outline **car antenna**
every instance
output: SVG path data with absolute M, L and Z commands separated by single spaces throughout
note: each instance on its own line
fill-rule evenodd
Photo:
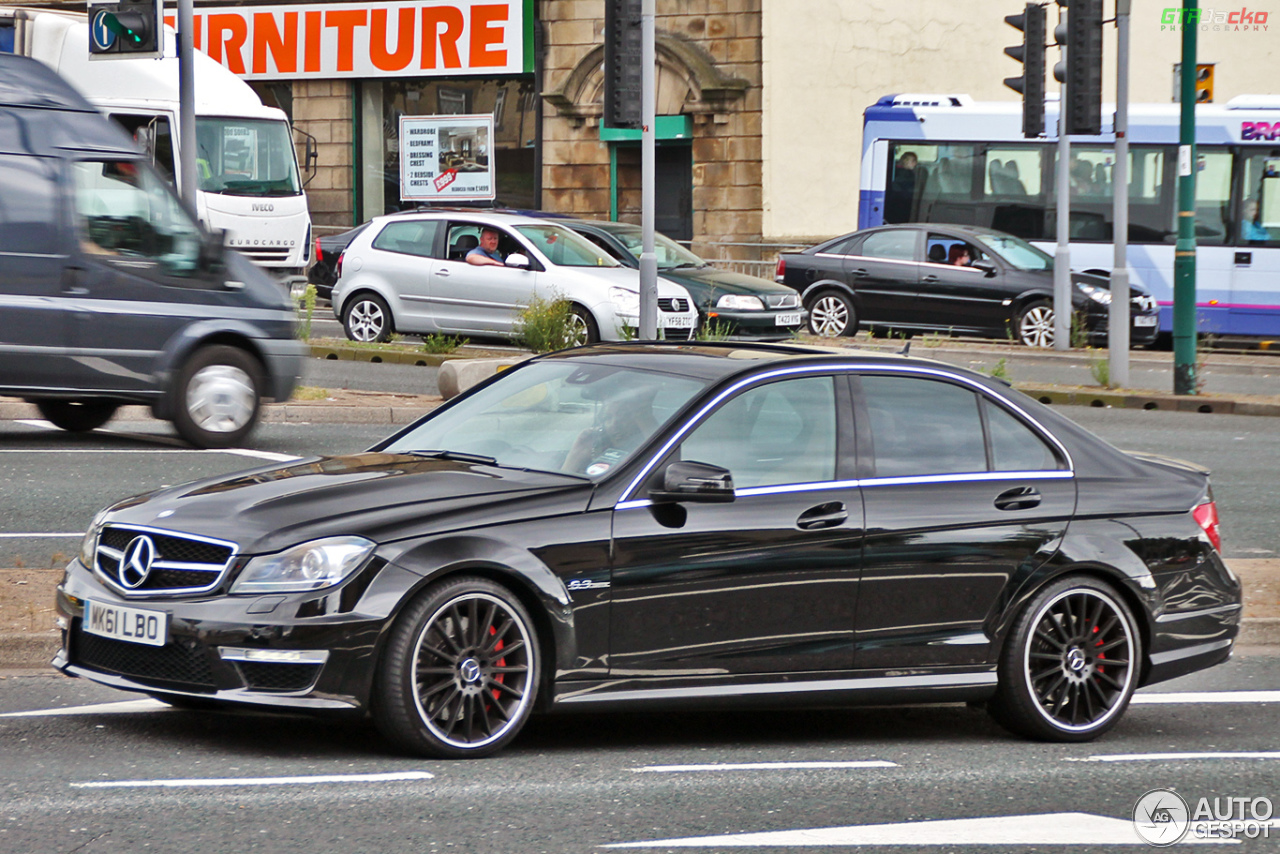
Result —
M 907 339 L 901 351 L 897 354 L 903 356 L 908 356 L 911 343 L 910 339 Z

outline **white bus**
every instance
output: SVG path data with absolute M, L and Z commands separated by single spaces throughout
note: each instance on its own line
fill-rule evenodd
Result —
M 1041 140 L 1025 140 L 1021 133 L 1021 104 L 1014 102 L 979 103 L 964 95 L 888 95 L 864 112 L 859 228 L 898 222 L 930 222 L 988 226 L 1031 240 L 1052 254 L 1056 232 L 1056 132 Z M 1197 306 L 1199 331 L 1221 335 L 1280 336 L 1280 96 L 1240 96 L 1223 105 L 1199 105 L 1196 110 L 1197 159 L 1196 170 Z M 1179 135 L 1179 106 L 1174 104 L 1131 105 L 1129 171 L 1129 270 L 1161 303 L 1161 332 L 1172 330 L 1174 245 L 1177 237 L 1177 146 Z M 1114 137 L 1109 125 L 1112 109 L 1104 107 L 1104 135 L 1071 137 L 1071 264 L 1076 269 L 1109 272 L 1113 264 L 1112 226 Z M 1046 103 L 1046 128 L 1057 127 L 1057 101 Z
M 287 284 L 302 282 L 311 247 L 311 223 L 288 120 L 282 110 L 266 107 L 248 84 L 203 53 L 195 51 L 195 70 L 197 167 L 199 184 L 196 194 L 197 216 L 209 230 L 225 229 L 227 245 L 243 253 Z M 166 27 L 164 57 L 89 61 L 89 29 L 85 14 L 22 8 L 0 8 L 0 50 L 33 57 L 51 67 L 105 114 L 123 126 L 151 156 L 157 171 L 178 187 L 178 150 L 186 142 L 179 137 L 178 69 L 175 33 Z

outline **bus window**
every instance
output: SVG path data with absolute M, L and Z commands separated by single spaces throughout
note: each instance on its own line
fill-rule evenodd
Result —
M 1231 221 L 1230 208 L 1232 168 L 1232 154 L 1228 150 L 1199 148 L 1197 155 L 1197 174 L 1195 186 L 1196 241 L 1204 245 L 1223 245 L 1228 242 Z
M 986 210 L 980 215 L 977 223 L 1027 239 L 1044 238 L 1045 199 L 1041 187 L 1041 167 L 1043 146 L 1035 145 L 1013 146 L 993 146 L 985 147 L 985 157 L 983 206 Z
M 1073 145 L 1069 170 L 1071 201 L 1070 237 L 1073 242 L 1110 241 L 1113 237 L 1114 151 L 1110 146 Z M 1162 148 L 1132 146 L 1129 155 L 1129 242 L 1134 243 L 1158 243 L 1173 239 L 1177 232 L 1169 227 L 1172 193 L 1165 193 L 1165 157 Z M 1056 180 L 1049 188 L 1048 230 L 1051 235 L 1055 227 Z M 1057 169 L 1056 152 L 1052 163 Z
M 1243 245 L 1274 246 L 1280 245 L 1280 156 L 1264 153 L 1246 154 L 1244 160 L 1241 220 L 1238 232 L 1238 242 Z
M 885 222 L 923 221 L 974 224 L 975 174 L 978 162 L 977 146 L 969 144 L 933 144 L 900 143 L 890 146 L 891 172 L 886 189 Z

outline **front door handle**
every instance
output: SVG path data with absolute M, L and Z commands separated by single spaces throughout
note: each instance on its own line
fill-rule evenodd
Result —
M 1042 496 L 1034 487 L 1024 486 L 1010 489 L 1000 494 L 994 501 L 994 506 L 1001 510 L 1017 510 L 1034 508 L 1040 504 Z
M 446 278 L 450 275 L 449 271 L 446 269 L 440 269 L 435 272 L 438 277 Z
M 923 277 L 922 282 L 930 284 L 939 282 L 939 277 L 936 275 L 930 274 Z
M 866 269 L 861 268 L 853 270 L 853 276 L 856 278 L 865 278 L 869 275 Z
M 829 502 L 808 509 L 799 516 L 796 525 L 803 530 L 812 530 L 835 527 L 846 521 L 849 515 L 843 502 Z

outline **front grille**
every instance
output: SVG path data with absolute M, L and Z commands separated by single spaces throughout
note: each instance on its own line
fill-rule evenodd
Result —
M 658 298 L 658 305 L 659 309 L 664 312 L 670 312 L 683 313 L 688 311 L 689 307 L 689 300 L 684 298 Z
M 208 692 L 216 691 L 214 675 L 205 650 L 199 647 L 189 649 L 171 642 L 161 648 L 107 638 L 81 631 L 76 632 L 72 655 L 75 662 L 90 669 L 126 676 L 141 681 L 164 683 L 170 686 L 182 686 L 185 690 Z
M 241 248 L 238 250 L 254 261 L 259 263 L 284 262 L 288 260 L 291 252 L 290 248 L 276 249 L 247 249 Z
M 694 337 L 696 330 L 689 328 L 665 327 L 662 330 L 662 336 L 663 340 L 674 340 L 681 341 L 690 340 Z
M 800 306 L 800 298 L 798 294 L 793 293 L 791 294 L 766 294 L 765 299 L 766 305 L 771 309 L 798 309 Z
M 282 692 L 297 692 L 309 689 L 318 677 L 322 664 L 308 664 L 247 661 L 236 661 L 235 665 L 247 687 L 252 690 Z
M 197 593 L 208 592 L 217 586 L 237 552 L 237 546 L 230 542 L 139 527 L 125 526 L 106 526 L 100 534 L 95 554 L 95 569 L 111 585 L 125 594 L 136 596 L 161 593 Z M 126 556 L 140 538 L 149 541 L 149 545 L 139 543 L 141 553 L 131 562 L 126 561 Z

